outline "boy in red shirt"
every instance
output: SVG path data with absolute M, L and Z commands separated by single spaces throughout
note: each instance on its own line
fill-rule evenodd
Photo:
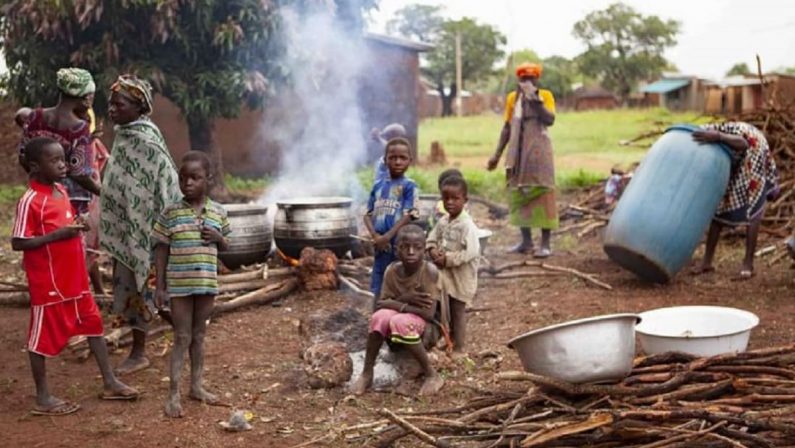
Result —
M 19 201 L 12 236 L 12 249 L 24 252 L 23 265 L 27 276 L 31 301 L 31 318 L 27 345 L 36 391 L 36 406 L 32 413 L 38 415 L 66 415 L 79 410 L 78 404 L 58 399 L 49 393 L 46 378 L 45 357 L 52 357 L 60 353 L 72 336 L 87 335 L 89 345 L 97 361 L 103 380 L 104 391 L 99 398 L 128 400 L 137 398 L 138 392 L 115 378 L 109 363 L 102 320 L 90 290 L 80 232 L 88 229 L 85 220 L 75 215 L 65 188 L 57 182 L 65 177 L 67 172 L 63 148 L 54 139 L 39 137 L 29 141 L 24 149 L 30 169 L 30 187 Z

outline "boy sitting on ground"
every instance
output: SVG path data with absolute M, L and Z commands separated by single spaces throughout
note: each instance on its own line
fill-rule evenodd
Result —
M 437 267 L 441 269 L 440 282 L 442 293 L 449 297 L 451 330 L 454 358 L 465 355 L 466 329 L 466 306 L 471 304 L 477 289 L 477 275 L 480 250 L 477 228 L 470 215 L 464 212 L 468 197 L 468 185 L 462 177 L 452 176 L 445 179 L 441 187 L 442 200 L 447 213 L 430 232 L 427 243 L 429 255 Z
M 443 385 L 443 380 L 433 367 L 423 344 L 423 335 L 429 323 L 434 321 L 439 302 L 438 283 L 438 271 L 431 263 L 424 260 L 425 246 L 425 238 L 423 230 L 417 225 L 410 224 L 400 230 L 396 242 L 398 262 L 391 264 L 385 272 L 380 298 L 376 304 L 377 311 L 371 317 L 363 370 L 360 377 L 351 387 L 351 391 L 358 395 L 363 394 L 372 385 L 375 362 L 381 346 L 387 339 L 406 348 L 418 362 L 426 377 L 418 394 L 428 395 L 438 392 Z
M 30 140 L 25 146 L 25 158 L 30 176 L 30 187 L 18 202 L 12 237 L 12 249 L 24 252 L 23 265 L 28 281 L 31 304 L 31 318 L 27 348 L 36 389 L 36 406 L 31 413 L 35 415 L 57 416 L 73 413 L 81 407 L 77 404 L 54 397 L 48 390 L 45 359 L 59 354 L 72 336 L 87 336 L 88 344 L 96 359 L 102 378 L 104 389 L 99 398 L 111 400 L 131 400 L 137 398 L 138 392 L 115 378 L 109 363 L 102 319 L 90 290 L 81 232 L 88 230 L 85 217 L 76 215 L 65 188 L 57 182 L 65 178 L 67 171 L 63 147 L 55 140 L 45 137 L 38 137 Z

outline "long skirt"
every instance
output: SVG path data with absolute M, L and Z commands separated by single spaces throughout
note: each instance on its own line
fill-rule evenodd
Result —
M 510 222 L 514 225 L 520 227 L 548 229 L 553 230 L 558 229 L 559 223 L 554 189 L 540 186 L 531 186 L 527 187 L 510 187 L 509 192 Z

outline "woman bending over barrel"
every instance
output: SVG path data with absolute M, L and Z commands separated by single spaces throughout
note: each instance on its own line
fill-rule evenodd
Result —
M 761 131 L 748 123 L 740 122 L 726 122 L 718 124 L 708 124 L 693 133 L 693 139 L 700 143 L 719 143 L 731 148 L 733 153 L 731 175 L 726 192 L 708 231 L 705 254 L 701 264 L 693 273 L 698 274 L 714 271 L 713 260 L 720 233 L 724 226 L 732 226 L 747 225 L 745 256 L 739 275 L 742 280 L 752 277 L 754 273 L 753 260 L 760 225 L 767 199 L 778 196 L 778 173 L 767 140 Z

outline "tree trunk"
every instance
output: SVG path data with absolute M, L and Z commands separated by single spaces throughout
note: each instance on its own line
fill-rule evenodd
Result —
M 211 174 L 212 180 L 210 190 L 210 197 L 215 200 L 221 202 L 228 202 L 232 199 L 225 183 L 223 165 L 220 151 L 214 139 L 214 122 L 213 120 L 200 117 L 196 118 L 189 117 L 187 121 L 188 126 L 190 146 L 191 150 L 205 152 L 208 156 L 211 162 Z
M 456 97 L 457 93 L 457 86 L 455 83 L 451 83 L 450 92 L 448 95 L 445 95 L 443 84 L 440 82 L 437 86 L 437 92 L 439 93 L 442 104 L 442 117 L 448 117 L 453 115 L 453 102 Z

